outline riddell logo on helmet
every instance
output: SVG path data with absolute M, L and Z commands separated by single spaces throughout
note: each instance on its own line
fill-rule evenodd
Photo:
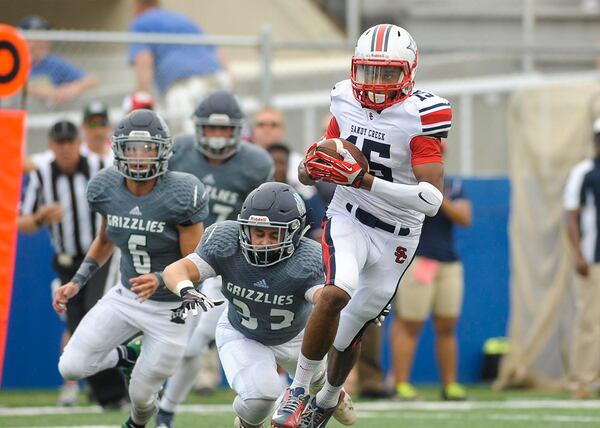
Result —
M 249 217 L 249 221 L 260 222 L 268 222 L 270 221 L 268 217 L 266 216 L 262 216 L 252 215 Z

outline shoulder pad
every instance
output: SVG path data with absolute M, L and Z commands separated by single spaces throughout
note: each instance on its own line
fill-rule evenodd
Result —
M 322 278 L 324 284 L 325 277 L 322 259 L 322 250 L 320 245 L 315 241 L 304 236 L 301 240 L 292 257 L 292 263 L 288 263 L 288 267 L 290 270 L 290 275 L 297 278 L 305 278 L 309 279 Z
M 274 164 L 272 158 L 266 150 L 260 147 L 250 143 L 242 142 L 234 160 L 245 167 L 243 169 L 246 175 L 257 186 L 266 181 L 271 181 L 274 170 Z
M 91 204 L 102 202 L 111 199 L 111 193 L 120 188 L 120 183 L 123 178 L 113 166 L 100 171 L 89 181 L 86 193 L 88 202 Z
M 239 230 L 237 222 L 230 220 L 226 220 L 212 225 L 205 230 L 200 244 L 199 245 L 202 253 L 212 257 L 228 257 L 232 255 L 237 251 L 239 244 Z
M 165 188 L 164 193 L 167 200 L 167 205 L 175 217 L 175 221 L 180 224 L 193 217 L 197 213 L 203 220 L 208 214 L 208 196 L 204 185 L 198 178 L 190 174 L 179 172 L 167 171 L 164 176 L 165 182 Z M 204 213 L 200 212 L 207 211 Z
M 351 80 L 347 79 L 336 83 L 333 87 L 331 91 L 331 98 L 338 96 L 343 93 L 344 89 L 349 86 L 351 86 L 350 81 Z
M 194 134 L 180 134 L 173 138 L 173 157 L 177 155 L 179 151 L 180 152 L 184 152 L 190 148 L 195 146 L 196 143 Z
M 408 98 L 417 108 L 421 123 L 422 135 L 436 136 L 442 138 L 446 137 L 451 127 L 452 117 L 452 109 L 448 100 L 426 91 L 421 90 L 417 90 Z

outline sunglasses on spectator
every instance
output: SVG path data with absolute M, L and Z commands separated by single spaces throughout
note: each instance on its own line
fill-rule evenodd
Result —
M 104 127 L 108 126 L 108 119 L 96 119 L 94 120 L 86 121 L 85 123 L 88 128 L 93 129 L 101 127 Z
M 279 122 L 275 121 L 262 121 L 256 123 L 256 127 L 270 127 L 274 128 L 276 127 L 280 127 L 283 125 Z

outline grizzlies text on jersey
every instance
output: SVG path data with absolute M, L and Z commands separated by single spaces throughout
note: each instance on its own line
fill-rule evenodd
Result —
M 97 174 L 88 184 L 87 197 L 91 208 L 106 218 L 108 237 L 121 249 L 121 281 L 124 287 L 131 288 L 129 279 L 140 275 L 163 270 L 166 266 L 182 257 L 179 241 L 178 225 L 192 225 L 203 221 L 208 216 L 208 203 L 205 188 L 197 178 L 188 174 L 167 171 L 164 175 L 160 176 L 151 192 L 143 196 L 136 196 L 129 192 L 125 186 L 125 179 L 113 168 L 109 168 Z M 164 287 L 160 287 L 149 299 L 160 301 L 176 301 L 181 299 Z
M 249 338 L 268 346 L 279 345 L 287 342 L 299 334 L 305 327 L 312 305 L 305 297 L 307 290 L 324 283 L 321 249 L 318 243 L 303 237 L 291 257 L 271 266 L 265 267 L 253 266 L 247 262 L 241 251 L 239 243 L 239 225 L 232 221 L 225 221 L 214 225 L 207 229 L 196 251 L 197 255 L 212 267 L 216 274 L 222 276 L 223 281 L 222 292 L 230 303 L 228 310 L 228 318 L 233 327 Z
M 199 151 L 194 135 L 186 134 L 174 138 L 174 153 L 169 162 L 169 169 L 173 171 L 180 171 L 192 174 L 199 178 L 206 187 L 209 198 L 209 215 L 205 222 L 206 226 L 225 220 L 235 220 L 247 195 L 255 188 L 261 184 L 271 180 L 273 175 L 273 162 L 269 154 L 264 150 L 251 144 L 242 142 L 237 152 L 218 166 L 211 165 L 206 157 Z

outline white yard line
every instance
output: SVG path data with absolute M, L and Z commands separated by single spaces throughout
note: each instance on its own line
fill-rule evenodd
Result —
M 458 413 L 437 412 L 433 413 L 419 412 L 393 413 L 369 412 L 359 411 L 359 419 L 393 419 L 414 420 L 418 421 L 431 420 L 450 420 L 489 421 L 489 420 L 519 422 L 525 421 L 529 422 L 583 424 L 594 424 L 595 427 L 600 425 L 600 417 L 586 416 L 550 415 L 507 414 L 474 414 L 466 415 L 463 413 Z
M 401 402 L 385 401 L 354 403 L 358 411 L 365 412 L 408 410 L 415 411 L 435 411 L 440 415 L 439 411 L 454 412 L 461 412 L 480 409 L 524 409 L 576 409 L 587 409 L 600 411 L 600 400 L 571 401 L 565 400 L 515 400 L 513 401 L 447 402 Z M 93 414 L 102 413 L 102 409 L 98 406 L 74 407 L 62 407 L 49 406 L 45 407 L 0 407 L 0 416 L 23 416 L 46 415 L 77 414 Z M 207 413 L 232 413 L 232 404 L 216 404 L 212 405 L 192 404 L 180 406 L 179 411 L 183 413 L 192 413 L 196 414 Z
M 370 410 L 438 410 L 461 411 L 480 409 L 543 409 L 547 408 L 566 409 L 600 409 L 600 400 L 571 401 L 567 400 L 516 400 L 514 401 L 486 401 L 446 402 L 403 402 L 383 401 L 360 403 L 355 403 L 357 409 Z

